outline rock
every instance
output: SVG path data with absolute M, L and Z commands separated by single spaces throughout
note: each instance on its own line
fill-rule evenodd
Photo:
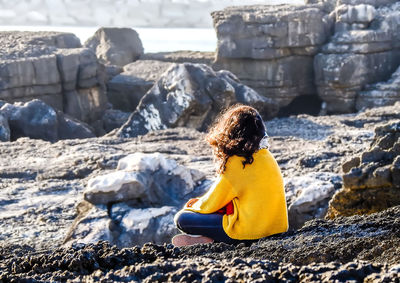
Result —
M 386 3 L 387 6 L 378 7 L 373 3 L 359 3 L 338 6 L 335 11 L 336 15 L 335 32 L 331 39 L 314 59 L 315 81 L 319 96 L 327 103 L 327 112 L 335 112 L 348 113 L 365 107 L 378 106 L 393 102 L 392 94 L 387 93 L 387 100 L 379 98 L 384 94 L 374 94 L 370 91 L 362 92 L 367 85 L 387 80 L 400 64 L 400 53 L 397 48 L 400 36 L 399 31 L 399 17 L 400 5 L 396 2 Z M 378 99 L 373 99 L 374 95 Z
M 117 136 L 124 137 L 132 137 L 145 134 L 150 131 L 167 128 L 183 126 L 190 127 L 200 130 L 205 130 L 206 128 L 221 110 L 237 101 L 237 97 L 245 99 L 253 103 L 263 101 L 262 108 L 273 111 L 275 104 L 268 105 L 269 100 L 263 100 L 248 88 L 240 86 L 234 76 L 227 75 L 227 72 L 215 72 L 208 66 L 200 64 L 183 63 L 185 64 L 173 64 L 161 77 L 147 94 L 142 99 L 136 110 L 132 114 L 128 122 L 121 127 L 117 132 Z M 244 91 L 240 94 L 236 91 Z
M 215 68 L 229 70 L 237 76 L 241 82 L 257 91 L 261 95 L 273 100 L 280 108 L 289 105 L 296 97 L 304 95 L 315 95 L 313 57 L 321 47 L 329 39 L 332 22 L 324 9 L 324 5 L 313 5 L 297 5 L 229 7 L 221 11 L 212 13 L 215 29 L 217 33 L 218 43 Z M 298 71 L 301 65 L 301 72 Z
M 137 152 L 121 159 L 118 163 L 117 171 L 104 175 L 96 177 L 88 181 L 88 186 L 84 193 L 84 199 L 94 204 L 104 204 L 134 200 L 138 201 L 143 205 L 159 206 L 160 205 L 178 205 L 193 191 L 199 181 L 203 179 L 204 175 L 179 165 L 173 160 L 167 159 L 159 153 L 147 154 Z
M 113 109 L 109 109 L 107 110 L 106 110 L 102 118 L 103 124 L 102 128 L 108 133 L 115 129 L 119 128 L 129 119 L 130 113 L 125 112 L 118 110 Z
M 62 113 L 61 111 L 57 111 L 58 123 L 58 139 L 78 139 L 91 138 L 96 137 L 92 128 L 88 125 L 80 121 Z
M 26 102 L 35 99 L 40 99 L 56 109 L 63 111 L 77 119 L 91 123 L 99 119 L 104 112 L 107 101 L 104 89 L 104 77 L 102 68 L 98 63 L 95 54 L 87 48 L 81 48 L 79 40 L 75 35 L 53 32 L 1 32 L 0 37 L 0 42 L 4 48 L 0 53 L 2 58 L 0 61 L 1 69 L 0 99 L 12 103 L 17 101 Z
M 35 139 L 41 139 L 53 142 L 58 141 L 58 123 L 57 114 L 55 110 L 40 100 L 35 100 L 25 103 L 5 104 L 0 110 L 7 118 L 10 126 L 11 140 L 15 140 L 21 137 L 29 137 Z
M 337 174 L 326 172 L 316 172 L 314 173 L 310 173 L 300 177 L 286 178 L 285 189 L 288 202 L 288 215 L 290 227 L 291 230 L 295 230 L 301 228 L 306 221 L 317 218 L 321 219 L 325 217 L 328 207 L 328 202 L 336 191 L 341 187 L 342 181 L 341 177 Z
M 196 63 L 205 64 L 211 66 L 215 58 L 215 52 L 204 52 L 196 51 L 180 50 L 182 51 L 169 52 L 147 53 L 143 54 L 140 58 L 140 60 L 158 61 L 176 63 Z
M 138 34 L 135 30 L 128 28 L 106 28 L 104 27 L 97 30 L 94 35 L 85 42 L 85 46 L 93 50 L 98 58 L 108 64 L 120 66 L 123 66 L 138 59 L 143 53 L 143 46 Z
M 9 139 L 13 140 L 13 141 L 21 137 L 27 137 L 35 139 L 42 139 L 47 141 L 54 142 L 60 139 L 90 138 L 95 136 L 91 128 L 86 124 L 64 114 L 60 111 L 57 111 L 45 103 L 40 100 L 32 100 L 31 102 L 10 104 L 6 103 L 0 109 L 0 111 L 8 121 L 10 134 Z
M 333 218 L 339 216 L 347 216 L 357 214 L 373 213 L 400 204 L 400 180 L 399 176 L 400 150 L 400 122 L 393 122 L 383 126 L 377 127 L 375 131 L 375 136 L 370 149 L 362 153 L 360 157 L 356 157 L 344 164 L 343 189 L 337 192 L 332 199 L 329 205 L 328 217 Z
M 189 169 L 181 165 L 177 164 L 175 160 L 165 158 L 161 153 L 146 154 L 137 152 L 119 160 L 116 171 L 103 175 L 97 176 L 89 180 L 88 185 L 84 193 L 84 201 L 78 205 L 78 216 L 65 240 L 68 244 L 85 243 L 90 243 L 100 240 L 106 240 L 123 247 L 128 247 L 133 245 L 142 244 L 151 240 L 158 244 L 168 242 L 177 232 L 173 219 L 174 215 L 193 193 L 199 194 L 199 185 L 205 177 L 204 173 L 193 169 Z
M 356 109 L 360 110 L 364 108 L 370 108 L 380 106 L 393 105 L 395 102 L 400 100 L 400 66 L 392 75 L 388 81 L 384 82 L 379 82 L 375 84 L 369 85 L 366 86 L 364 91 L 359 92 L 356 101 Z
M 114 108 L 128 112 L 133 112 L 136 108 L 140 100 L 160 77 L 171 65 L 171 63 L 151 60 L 138 60 L 138 61 L 125 65 L 123 69 L 123 72 L 113 77 L 107 84 L 107 95 Z
M 0 114 L 0 141 L 4 142 L 5 141 L 10 141 L 10 130 L 7 118 L 5 118 L 2 114 L 1 116 L 1 111 Z

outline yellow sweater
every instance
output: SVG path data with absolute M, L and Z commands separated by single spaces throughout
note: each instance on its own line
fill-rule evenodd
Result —
M 246 240 L 244 239 L 252 240 L 287 231 L 288 227 L 287 211 L 283 180 L 278 164 L 270 152 L 266 149 L 262 149 L 253 154 L 254 160 L 252 164 L 246 164 L 244 170 L 242 162 L 245 158 L 237 156 L 232 156 L 228 159 L 225 171 L 219 175 L 217 179 L 209 191 L 190 207 L 185 207 L 185 210 L 206 214 L 213 213 L 222 208 L 232 200 L 234 207 L 234 213 L 230 215 L 223 215 L 223 228 L 227 235 L 233 239 Z

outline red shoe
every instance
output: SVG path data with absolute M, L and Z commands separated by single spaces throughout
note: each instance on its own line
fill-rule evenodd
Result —
M 215 241 L 214 240 L 208 237 L 203 236 L 199 235 L 180 234 L 175 236 L 172 239 L 172 244 L 177 247 L 188 246 L 199 244 L 213 243 Z

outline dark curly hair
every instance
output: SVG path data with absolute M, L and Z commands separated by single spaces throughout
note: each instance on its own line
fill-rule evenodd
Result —
M 223 173 L 229 157 L 235 155 L 245 157 L 245 159 L 242 163 L 244 168 L 246 164 L 251 164 L 253 161 L 253 153 L 257 151 L 261 140 L 266 133 L 266 130 L 262 119 L 257 110 L 252 107 L 240 104 L 236 104 L 221 112 L 214 123 L 209 130 L 205 140 L 213 147 L 214 158 L 218 166 L 217 173 Z

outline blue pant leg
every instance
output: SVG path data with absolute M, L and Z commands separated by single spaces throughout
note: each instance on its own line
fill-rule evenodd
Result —
M 175 217 L 175 222 L 178 228 L 182 231 L 188 234 L 201 235 L 214 239 L 215 242 L 223 242 L 227 243 L 232 244 L 240 242 L 240 241 L 233 239 L 228 236 L 223 229 L 222 222 L 223 215 L 219 214 L 202 214 L 194 212 L 188 211 L 180 211 Z

